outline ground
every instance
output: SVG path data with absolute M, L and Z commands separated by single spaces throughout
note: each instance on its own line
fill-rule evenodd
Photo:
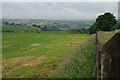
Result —
M 40 33 L 3 33 L 2 46 L 3 53 L 2 55 L 3 61 L 2 59 L 3 67 L 2 71 L 3 73 L 3 77 L 8 77 L 6 78 L 12 77 L 16 78 L 17 77 L 21 78 L 34 77 L 39 77 L 41 78 L 50 77 L 50 74 L 52 74 L 56 72 L 58 68 L 61 69 L 65 64 L 69 62 L 70 59 L 72 54 L 74 54 L 75 49 L 83 43 L 89 36 L 88 34 L 72 34 L 68 33 L 52 32 L 44 32 Z

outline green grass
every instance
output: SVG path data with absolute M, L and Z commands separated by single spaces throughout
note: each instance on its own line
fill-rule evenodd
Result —
M 2 25 L 2 31 L 6 32 L 10 31 L 8 32 L 37 32 L 37 29 L 32 27 L 27 28 L 29 27 L 25 26 L 17 25 L 12 26 L 14 25 Z M 1 27 L 1 26 L 0 25 L 0 27 Z
M 99 42 L 103 45 L 116 33 L 112 31 L 99 31 L 98 34 L 98 38 Z
M 52 32 L 43 32 L 39 33 L 3 33 L 2 43 L 2 47 L 3 53 L 2 51 L 3 63 L 3 77 L 12 78 L 25 77 L 23 78 L 32 77 L 41 77 L 39 78 L 49 77 L 49 74 L 54 73 L 56 72 L 56 68 L 57 68 L 60 61 L 64 58 L 62 57 L 69 55 L 67 54 L 72 54 L 75 48 L 82 44 L 89 36 L 90 35 L 84 34 L 72 34 L 68 33 Z M 87 55 L 86 53 L 85 55 Z
M 94 39 L 92 39 L 94 38 L 90 39 L 81 46 L 83 47 L 80 47 L 80 48 L 76 50 L 76 52 L 73 56 L 71 60 L 63 69 L 64 70 L 57 70 L 59 71 L 55 73 L 57 74 L 51 74 L 51 76 L 53 76 L 57 78 L 57 77 L 64 78 L 92 78 L 93 70 L 93 62 L 94 58 L 93 60 L 94 46 Z

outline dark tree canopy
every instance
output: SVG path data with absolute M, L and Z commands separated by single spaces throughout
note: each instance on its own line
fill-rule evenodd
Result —
M 13 22 L 9 25 L 15 25 Z
M 117 22 L 114 16 L 112 16 L 114 15 L 110 13 L 106 13 L 103 15 L 98 16 L 98 18 L 96 20 L 96 26 L 97 26 L 99 30 L 104 31 L 110 31 L 111 29 L 116 23 Z
M 5 25 L 8 25 L 10 23 L 6 22 L 5 21 Z
M 37 27 L 37 25 L 35 24 L 31 25 L 34 27 Z
M 95 22 L 89 29 L 89 33 L 92 34 L 96 33 L 97 29 L 96 24 Z
M 75 34 L 80 33 L 88 33 L 88 28 L 74 28 L 70 29 L 71 34 L 72 33 L 77 33 Z
M 45 27 L 41 28 L 42 31 L 48 31 L 48 30 L 47 26 L 43 26 Z
M 92 34 L 96 33 L 98 31 L 108 31 L 113 30 L 117 28 L 117 24 L 116 26 L 117 20 L 116 22 L 115 16 L 112 16 L 114 15 L 110 13 L 106 13 L 103 15 L 98 16 L 98 18 L 97 18 L 95 23 L 89 28 L 89 33 Z

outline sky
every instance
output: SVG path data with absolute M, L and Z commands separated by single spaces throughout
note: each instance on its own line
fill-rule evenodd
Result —
M 119 2 L 119 0 L 1 0 L 1 2 Z
M 118 2 L 2 2 L 2 18 L 9 18 L 26 19 L 55 19 L 59 20 L 63 19 L 72 20 L 88 20 L 95 19 L 100 15 L 106 12 L 111 12 L 114 16 L 118 17 Z

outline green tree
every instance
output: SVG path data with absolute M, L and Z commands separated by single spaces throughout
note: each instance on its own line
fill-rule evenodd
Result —
M 111 29 L 111 30 L 120 29 L 120 23 L 116 23 Z
M 40 25 L 36 26 L 39 28 L 40 28 Z
M 36 24 L 32 24 L 33 27 L 37 27 L 37 25 Z
M 117 20 L 116 22 L 115 16 L 112 16 L 114 15 L 110 13 L 106 13 L 103 15 L 98 16 L 98 18 L 96 20 L 96 26 L 97 26 L 99 30 L 104 31 L 110 31 L 112 27 L 116 24 Z
M 94 23 L 89 29 L 89 33 L 91 34 L 95 34 L 98 30 L 97 26 L 96 28 L 96 23 Z
M 16 25 L 13 23 L 9 24 L 12 25 Z
M 48 31 L 48 30 L 47 26 L 43 26 L 45 27 L 41 28 L 42 31 Z
M 5 21 L 5 25 L 8 25 L 10 23 L 6 22 Z
M 76 34 L 80 31 L 76 28 L 73 28 L 71 29 L 70 30 L 71 33 L 76 33 Z

